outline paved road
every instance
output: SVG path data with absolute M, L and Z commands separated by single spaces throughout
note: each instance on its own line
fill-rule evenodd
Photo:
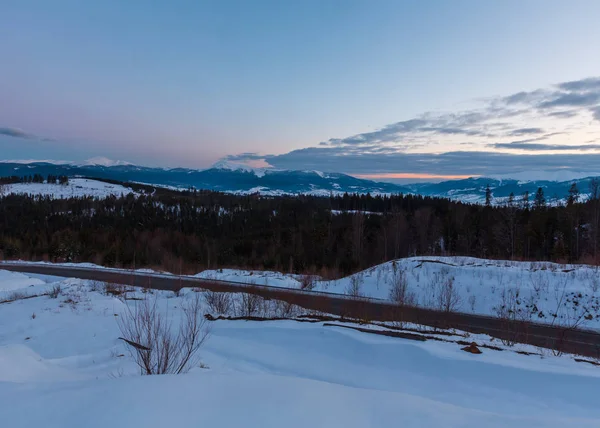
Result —
M 297 290 L 227 281 L 205 279 L 165 274 L 138 272 L 124 270 L 89 268 L 44 264 L 33 264 L 2 262 L 0 269 L 29 273 L 85 279 L 164 290 L 176 290 L 186 287 L 194 287 L 222 292 L 247 292 L 267 298 L 289 302 L 307 309 L 311 309 L 346 317 L 382 321 L 403 321 L 443 328 L 454 328 L 474 333 L 482 333 L 502 339 L 531 344 L 535 346 L 556 349 L 589 357 L 600 358 L 600 333 L 592 331 L 576 329 L 572 330 L 543 324 L 524 322 L 511 322 L 491 317 L 460 313 L 448 313 L 421 308 L 407 307 L 400 307 L 384 300 L 363 298 L 358 299 L 338 294 Z

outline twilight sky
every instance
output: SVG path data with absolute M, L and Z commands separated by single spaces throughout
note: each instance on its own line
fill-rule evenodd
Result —
M 220 158 L 278 168 L 335 171 L 379 179 L 511 174 L 532 170 L 568 169 L 600 172 L 600 1 L 594 0 L 389 0 L 253 1 L 43 0 L 0 0 L 0 159 L 81 160 L 99 155 L 151 166 L 208 167 Z

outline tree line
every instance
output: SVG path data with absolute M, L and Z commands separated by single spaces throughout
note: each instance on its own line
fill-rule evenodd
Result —
M 321 274 L 330 277 L 347 274 L 395 258 L 424 255 L 459 255 L 486 258 L 597 263 L 599 259 L 600 192 L 596 181 L 584 201 L 575 186 L 565 197 L 566 204 L 548 206 L 541 188 L 530 200 L 528 195 L 511 196 L 500 204 L 494 203 L 492 194 L 484 205 L 459 203 L 445 199 L 408 195 L 387 196 L 349 195 L 325 197 L 299 196 L 262 197 L 257 195 L 243 196 L 196 190 L 150 192 L 137 196 L 131 195 L 101 199 L 86 197 L 59 199 L 44 196 L 6 195 L 0 199 L 0 256 L 6 259 L 16 258 L 60 262 L 89 262 L 118 267 L 154 267 L 176 272 L 196 272 L 206 268 L 238 267 Z
M 21 183 L 43 183 L 67 185 L 69 182 L 69 177 L 64 175 L 53 175 L 49 174 L 46 178 L 40 174 L 37 173 L 33 175 L 17 176 L 12 176 L 0 177 L 0 185 L 14 184 Z

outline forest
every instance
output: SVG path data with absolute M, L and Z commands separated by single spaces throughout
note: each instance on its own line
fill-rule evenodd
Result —
M 301 196 L 266 197 L 257 195 L 244 196 L 193 190 L 179 192 L 136 187 L 143 194 L 101 199 L 87 198 L 56 199 L 49 197 L 6 194 L 0 198 L 0 258 L 68 262 L 89 262 L 109 266 L 129 268 L 151 267 L 177 273 L 193 273 L 206 269 L 230 267 L 277 270 L 287 272 L 319 274 L 331 278 L 347 274 L 396 258 L 425 255 L 457 255 L 499 259 L 532 260 L 597 264 L 599 260 L 600 193 L 596 181 L 590 195 L 583 202 L 577 187 L 572 187 L 561 206 L 548 206 L 542 188 L 533 196 L 521 195 L 496 205 L 490 191 L 485 205 L 466 204 L 445 199 L 406 195 L 389 196 L 349 195 L 325 197 Z M 65 181 L 58 177 L 50 177 L 57 182 Z

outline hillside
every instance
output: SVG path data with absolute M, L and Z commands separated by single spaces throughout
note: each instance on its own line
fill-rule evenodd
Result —
M 600 267 L 584 265 L 564 265 L 542 262 L 518 262 L 490 260 L 462 257 L 414 257 L 391 261 L 338 280 L 328 281 L 315 279 L 311 286 L 314 290 L 402 302 L 411 305 L 440 310 L 448 307 L 453 311 L 538 322 L 561 326 L 600 329 Z M 299 276 L 257 271 L 238 271 L 230 270 L 206 271 L 199 273 L 200 277 L 293 288 L 301 288 L 303 279 Z

